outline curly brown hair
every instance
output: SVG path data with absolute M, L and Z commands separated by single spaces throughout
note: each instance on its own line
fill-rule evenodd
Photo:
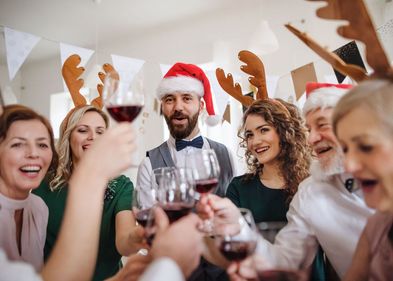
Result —
M 308 177 L 312 151 L 307 142 L 307 132 L 303 118 L 296 106 L 280 99 L 259 100 L 254 102 L 246 111 L 243 116 L 242 125 L 237 135 L 241 138 L 240 146 L 246 149 L 245 155 L 249 173 L 246 177 L 246 180 L 256 175 L 261 175 L 263 172 L 263 164 L 259 163 L 258 161 L 247 148 L 247 141 L 244 135 L 244 125 L 249 115 L 256 115 L 262 117 L 267 123 L 275 128 L 280 140 L 280 152 L 277 158 L 280 170 L 279 172 L 285 181 L 289 202 L 296 192 L 301 181 Z

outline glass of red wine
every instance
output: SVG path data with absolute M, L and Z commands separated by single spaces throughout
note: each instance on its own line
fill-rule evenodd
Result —
M 145 227 L 149 216 L 150 210 L 156 203 L 156 192 L 154 189 L 150 188 L 142 189 L 138 187 L 136 188 L 135 188 L 133 192 L 132 203 L 132 211 L 138 224 L 142 226 L 143 227 Z
M 157 195 L 157 205 L 161 207 L 164 210 L 168 217 L 170 222 L 171 223 L 190 213 L 195 204 L 194 191 L 194 183 L 192 177 L 192 171 L 186 168 L 174 168 L 169 172 L 162 174 L 158 184 Z
M 107 74 L 104 82 L 103 97 L 104 104 L 110 116 L 118 122 L 128 122 L 132 123 L 140 113 L 144 105 L 144 95 L 141 79 L 135 79 L 132 75 L 122 72 L 119 73 L 114 71 Z M 132 155 L 134 164 L 133 166 L 137 165 L 139 161 L 136 159 L 136 154 Z
M 213 149 L 202 149 L 200 150 L 195 150 L 187 154 L 186 167 L 192 171 L 193 178 L 195 182 L 195 190 L 202 196 L 206 196 L 215 190 L 218 184 L 218 180 L 220 173 L 220 169 L 216 154 Z M 203 224 L 198 228 L 203 232 L 207 233 L 211 233 L 213 227 L 211 220 L 204 220 Z
M 227 260 L 235 262 L 240 262 L 252 255 L 255 251 L 257 243 L 258 234 L 252 214 L 250 210 L 243 208 L 239 208 L 239 216 L 237 221 L 216 222 L 214 225 L 214 236 L 215 242 L 220 252 Z
M 259 269 L 257 273 L 258 279 L 256 280 L 262 281 L 266 281 L 270 280 L 277 281 L 281 280 L 286 281 L 308 281 L 310 276 L 312 260 L 315 258 L 311 255 L 305 255 L 302 257 L 298 255 L 299 261 L 298 268 L 288 268 L 284 266 L 272 265 L 266 264 L 263 270 Z M 285 226 L 287 222 L 274 221 L 272 222 L 262 222 L 257 225 L 260 234 L 262 234 L 263 238 L 267 240 L 272 243 L 276 240 L 275 239 L 281 228 Z M 291 244 L 298 244 L 294 248 L 300 247 L 309 249 L 301 252 L 308 253 L 310 248 L 315 247 L 314 242 L 306 238 L 307 239 L 297 239 L 291 240 Z

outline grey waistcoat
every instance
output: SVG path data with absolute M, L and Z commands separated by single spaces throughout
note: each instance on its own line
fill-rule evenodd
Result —
M 229 155 L 226 146 L 222 144 L 209 139 L 205 138 L 208 142 L 210 146 L 215 152 L 217 156 L 220 167 L 220 172 L 219 183 L 215 193 L 216 194 L 222 197 L 224 197 L 228 186 L 233 177 L 233 172 Z M 165 142 L 157 147 L 147 152 L 146 154 L 150 159 L 151 164 L 153 169 L 161 167 L 171 167 L 175 166 L 169 150 L 167 142 Z

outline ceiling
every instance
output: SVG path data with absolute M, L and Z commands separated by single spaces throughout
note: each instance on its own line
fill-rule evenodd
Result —
M 262 5 L 276 6 L 275 12 L 263 15 L 269 21 L 274 21 L 279 24 L 283 24 L 292 19 L 299 19 L 304 17 L 310 6 L 315 7 L 314 3 L 302 0 L 189 0 L 185 1 L 177 0 L 168 0 L 162 1 L 154 0 L 77 0 L 0 0 L 0 32 L 4 26 L 39 36 L 47 40 L 41 40 L 40 45 L 29 57 L 29 62 L 47 58 L 58 53 L 58 48 L 55 43 L 62 42 L 88 48 L 96 49 L 105 42 L 117 40 L 123 36 L 135 37 L 164 26 L 178 26 L 187 21 L 198 18 L 202 19 L 227 10 L 239 10 L 239 18 L 248 16 L 242 13 L 242 7 L 247 5 L 252 7 Z M 375 21 L 379 20 L 386 4 L 385 0 L 365 0 Z M 6 64 L 3 34 L 0 38 L 0 64 Z M 289 5 L 297 5 L 296 9 L 284 8 Z M 294 36 L 288 33 L 287 36 Z

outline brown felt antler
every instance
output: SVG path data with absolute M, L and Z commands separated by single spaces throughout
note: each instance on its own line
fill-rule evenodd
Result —
M 256 99 L 268 99 L 265 74 L 264 67 L 262 62 L 256 55 L 249 51 L 244 50 L 239 52 L 238 56 L 239 60 L 246 64 L 241 66 L 241 70 L 246 73 L 250 75 L 249 82 L 257 88 Z M 226 92 L 245 106 L 248 107 L 253 103 L 254 99 L 248 96 L 244 96 L 242 93 L 241 86 L 237 83 L 234 84 L 233 77 L 229 72 L 227 76 L 222 68 L 216 68 L 216 76 L 219 83 L 222 88 Z
M 342 36 L 346 38 L 358 40 L 364 43 L 366 47 L 366 56 L 368 64 L 374 69 L 374 76 L 389 76 L 393 75 L 393 70 L 386 55 L 375 31 L 372 21 L 362 0 L 317 0 L 327 2 L 327 5 L 318 9 L 316 13 L 320 18 L 331 19 L 346 20 L 350 23 L 348 25 L 340 26 L 337 31 Z
M 79 92 L 84 83 L 84 79 L 78 79 L 85 70 L 83 67 L 78 67 L 81 61 L 81 59 L 79 55 L 74 54 L 67 58 L 63 65 L 62 70 L 62 74 L 66 84 L 70 92 L 73 102 L 76 107 L 86 105 L 86 100 Z
M 333 53 L 328 51 L 320 45 L 308 35 L 305 33 L 300 31 L 294 27 L 290 24 L 286 24 L 285 27 L 289 30 L 315 52 L 323 59 L 331 65 L 335 69 L 343 74 L 347 75 L 356 81 L 359 82 L 367 78 L 366 71 L 362 68 L 356 65 L 350 64 L 345 63 L 340 57 Z
M 103 66 L 103 69 L 105 73 L 101 72 L 98 73 L 98 75 L 102 83 L 104 83 L 105 79 L 108 74 L 112 72 L 114 76 L 115 79 L 116 77 L 119 81 L 119 75 L 118 73 L 111 64 L 107 63 L 106 62 Z M 104 85 L 100 83 L 98 84 L 97 85 L 97 90 L 99 94 L 99 96 L 92 101 L 91 104 L 97 107 L 102 108 L 103 106 L 102 94 Z

